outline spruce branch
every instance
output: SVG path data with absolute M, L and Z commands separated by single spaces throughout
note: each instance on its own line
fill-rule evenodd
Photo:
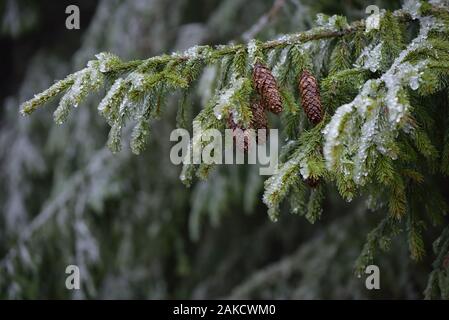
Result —
M 438 129 L 443 106 L 435 103 L 437 95 L 444 95 L 447 102 L 449 79 L 449 16 L 447 6 L 411 1 L 419 10 L 406 8 L 392 12 L 381 12 L 380 30 L 366 30 L 366 22 L 358 21 L 348 24 L 344 17 L 320 15 L 319 26 L 308 31 L 286 35 L 264 43 L 251 37 L 261 28 L 259 23 L 249 32 L 248 43 L 213 46 L 195 46 L 185 51 L 126 62 L 111 53 L 99 53 L 85 68 L 66 77 L 22 105 L 22 113 L 28 115 L 58 95 L 62 95 L 54 116 L 56 124 L 64 123 L 72 110 L 92 93 L 105 86 L 106 92 L 97 109 L 110 127 L 108 146 L 114 152 L 120 152 L 122 132 L 129 122 L 133 122 L 130 146 L 133 153 L 138 154 L 143 151 L 151 133 L 151 121 L 162 116 L 167 95 L 179 90 L 182 97 L 177 116 L 178 126 L 187 127 L 188 109 L 195 85 L 205 69 L 212 72 L 212 80 L 207 80 L 211 93 L 195 120 L 201 123 L 203 129 L 222 129 L 231 118 L 234 127 L 248 128 L 257 122 L 252 106 L 255 96 L 272 102 L 274 113 L 283 112 L 279 122 L 288 140 L 282 149 L 280 171 L 266 180 L 263 198 L 271 220 L 277 220 L 286 201 L 292 213 L 302 215 L 313 224 L 320 218 L 327 185 L 334 182 L 343 199 L 350 201 L 359 195 L 368 197 L 372 208 L 385 214 L 379 225 L 371 232 L 356 264 L 356 273 L 361 274 L 368 263 L 372 263 L 379 249 L 387 250 L 393 237 L 399 233 L 404 223 L 410 254 L 413 259 L 420 260 L 425 254 L 424 224 L 429 220 L 435 225 L 443 223 L 447 207 L 442 195 L 434 190 L 436 167 L 449 176 L 449 129 L 442 136 Z M 220 204 L 226 201 L 225 183 L 214 174 L 209 181 L 199 183 L 202 187 L 197 189 L 189 227 L 193 238 L 199 237 L 199 219 L 209 205 L 217 216 Z M 446 229 L 435 243 L 436 258 L 426 297 L 448 297 L 448 238 Z M 307 94 L 299 98 L 298 77 L 308 70 L 314 74 L 312 97 L 317 98 L 316 92 L 321 91 L 318 122 L 311 116 Z M 18 241 L 18 245 L 28 240 L 33 232 L 53 216 L 69 199 L 64 190 L 30 225 Z M 213 171 L 213 164 L 193 165 L 183 165 L 181 180 L 189 186 L 195 176 L 205 180 Z M 262 65 L 270 86 L 265 90 L 252 79 L 253 72 Z M 68 193 L 76 192 L 86 175 L 78 172 L 68 183 Z M 410 21 L 419 21 L 418 35 L 404 31 Z M 203 147 L 205 142 L 192 139 L 189 148 Z M 281 1 L 276 0 L 272 10 L 278 12 Z M 12 249 L 1 265 L 18 251 Z M 269 21 L 262 16 L 260 23 Z
M 156 70 L 168 65 L 178 65 L 186 67 L 189 62 L 200 61 L 210 64 L 228 55 L 235 55 L 239 52 L 248 51 L 250 45 L 236 44 L 220 45 L 213 47 L 206 45 L 193 47 L 181 53 L 174 53 L 170 55 L 164 55 L 152 57 L 144 60 L 135 60 L 127 62 L 121 62 L 120 59 L 109 53 L 101 53 L 97 55 L 97 59 L 101 63 L 97 66 L 93 65 L 95 60 L 89 63 L 87 68 L 96 68 L 107 76 L 116 77 L 121 74 L 129 72 L 135 72 L 142 74 L 152 70 Z M 295 44 L 299 44 L 315 40 L 334 38 L 355 32 L 364 28 L 364 21 L 357 21 L 350 25 L 344 26 L 337 30 L 333 27 L 325 28 L 320 27 L 309 31 L 284 36 L 278 39 L 265 42 L 260 44 L 260 49 L 265 50 L 277 48 Z M 22 114 L 28 115 L 57 95 L 69 89 L 85 70 L 86 69 L 70 75 L 66 78 L 57 82 L 48 89 L 22 104 Z
M 150 121 L 160 117 L 168 94 L 181 90 L 186 101 L 186 92 L 195 86 L 205 67 L 213 68 L 215 92 L 195 119 L 201 123 L 203 129 L 224 129 L 225 121 L 231 117 L 236 126 L 247 128 L 252 124 L 251 100 L 257 94 L 268 104 L 267 108 L 275 113 L 283 112 L 284 128 L 293 144 L 283 149 L 285 161 L 281 165 L 279 173 L 266 180 L 263 200 L 273 221 L 278 218 L 282 201 L 290 196 L 294 197 L 292 211 L 300 208 L 312 223 L 319 218 L 323 188 L 310 191 L 306 214 L 304 182 L 312 186 L 319 180 L 334 181 L 342 197 L 350 202 L 355 196 L 379 186 L 387 187 L 388 194 L 384 195 L 390 214 L 389 219 L 399 220 L 407 214 L 407 180 L 420 180 L 417 174 L 405 167 L 416 162 L 419 154 L 426 158 L 430 167 L 441 156 L 440 151 L 434 144 L 428 131 L 413 122 L 414 96 L 425 97 L 445 89 L 448 84 L 449 17 L 446 6 L 434 5 L 422 5 L 421 10 L 412 11 L 408 8 L 382 13 L 380 31 L 366 30 L 366 23 L 362 20 L 348 24 L 345 17 L 321 15 L 319 25 L 308 31 L 286 35 L 264 42 L 253 39 L 246 44 L 208 45 L 195 46 L 184 51 L 126 62 L 111 53 L 99 53 L 85 68 L 66 77 L 22 105 L 22 114 L 30 114 L 55 96 L 63 94 L 54 116 L 57 123 L 64 122 L 73 108 L 78 106 L 90 93 L 112 83 L 97 108 L 110 126 L 108 145 L 113 152 L 120 152 L 122 131 L 129 121 L 134 121 L 131 144 L 132 151 L 137 154 L 143 150 L 150 133 Z M 212 170 L 212 165 L 189 165 L 184 166 L 181 175 L 183 181 L 189 185 L 195 174 L 204 180 Z M 402 28 L 415 19 L 421 24 L 418 35 L 407 44 Z M 298 78 L 303 73 L 307 81 L 300 83 L 303 111 L 297 103 Z M 186 112 L 184 103 L 178 114 L 181 123 Z M 190 149 L 205 142 L 192 140 Z M 310 118 L 313 126 L 302 120 L 305 115 Z M 317 94 L 321 90 L 324 109 Z M 411 236 L 418 234 L 415 228 L 411 228 Z M 414 255 L 421 256 L 417 248 Z M 421 243 L 415 241 L 415 248 Z
M 433 263 L 433 270 L 430 274 L 428 280 L 427 286 L 424 292 L 425 299 L 442 299 L 446 300 L 449 299 L 449 253 L 449 229 L 447 226 L 443 231 L 440 236 L 433 244 L 433 250 L 436 257 Z

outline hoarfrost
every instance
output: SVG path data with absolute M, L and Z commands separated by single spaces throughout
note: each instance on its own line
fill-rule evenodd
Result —
M 404 11 L 410 14 L 410 15 L 413 19 L 417 19 L 418 18 L 420 14 L 419 11 L 421 7 L 421 2 L 417 0 L 407 0 L 403 5 L 403 7 L 402 7 Z
M 130 101 L 127 94 L 121 102 L 119 108 L 119 115 L 123 118 L 125 116 L 127 109 L 127 108 L 130 103 Z
M 340 136 L 342 120 L 352 112 L 354 111 L 354 102 L 352 102 L 347 104 L 343 105 L 338 108 L 328 124 L 323 130 L 322 132 L 325 136 L 326 140 L 323 149 L 323 153 L 326 160 L 327 169 L 331 170 L 335 163 L 335 160 L 333 156 L 333 149 L 340 144 L 339 136 Z
M 236 92 L 240 90 L 244 82 L 244 78 L 239 78 L 237 79 L 232 79 L 230 82 L 232 85 L 228 88 L 220 92 L 215 106 L 214 107 L 214 113 L 217 119 L 220 120 L 229 113 L 229 109 L 231 101 L 234 96 Z
M 338 108 L 331 120 L 323 131 L 325 138 L 323 151 L 328 169 L 333 169 L 336 163 L 335 154 L 336 147 L 341 143 L 346 118 L 353 110 L 357 110 L 357 116 L 362 122 L 362 126 L 357 135 L 359 140 L 355 155 L 351 154 L 349 160 L 354 162 L 353 180 L 357 183 L 363 183 L 363 177 L 367 175 L 364 168 L 370 146 L 375 144 L 377 149 L 388 155 L 388 151 L 384 145 L 385 135 L 395 130 L 409 107 L 406 99 L 399 99 L 404 86 L 409 86 L 414 90 L 418 90 L 423 68 L 427 65 L 426 59 L 413 65 L 409 61 L 404 61 L 409 54 L 418 49 L 431 47 L 427 40 L 429 30 L 440 27 L 433 17 L 424 17 L 420 19 L 420 30 L 418 35 L 399 55 L 392 64 L 389 70 L 384 73 L 379 79 L 369 80 L 364 84 L 360 92 L 353 101 Z M 369 56 L 363 63 L 363 67 L 372 70 L 377 70 L 380 58 L 381 42 L 369 52 L 360 56 Z M 380 133 L 379 127 L 379 113 L 381 105 L 387 109 L 387 120 Z M 345 145 L 346 150 L 351 146 Z M 347 168 L 339 168 L 343 171 Z
M 309 177 L 310 173 L 310 172 L 309 168 L 308 163 L 304 157 L 300 163 L 300 172 L 303 178 L 303 179 L 307 179 Z
M 108 52 L 102 52 L 100 53 L 95 55 L 99 62 L 99 71 L 103 73 L 105 73 L 111 71 L 116 65 L 120 63 L 120 59 L 115 55 Z
M 375 72 L 379 70 L 381 61 L 381 54 L 382 50 L 383 42 L 381 42 L 376 45 L 372 44 L 364 48 L 361 54 L 354 65 L 356 67 L 358 67 L 369 70 L 372 72 Z
M 254 65 L 255 61 L 255 56 L 257 49 L 257 42 L 255 39 L 251 39 L 253 40 L 250 40 L 247 46 L 248 54 L 248 60 L 251 66 Z
M 374 138 L 378 131 L 377 123 L 378 121 L 378 114 L 377 116 L 378 109 L 373 110 L 373 114 L 369 115 L 369 119 L 363 125 L 361 130 L 362 134 L 360 138 L 360 146 L 357 152 L 354 163 L 354 181 L 359 184 L 362 182 L 362 178 L 367 175 L 364 169 L 364 164 L 367 158 L 368 154 L 368 150 L 371 145 Z
M 202 52 L 205 47 L 203 46 L 196 45 L 196 46 L 191 47 L 183 52 L 182 55 L 184 57 L 188 59 L 194 59 L 203 58 Z
M 285 34 L 287 35 L 283 35 L 277 38 L 276 37 L 276 42 L 277 41 L 288 44 L 292 44 L 294 43 L 296 39 L 296 35 L 292 34 Z
M 276 55 L 276 50 L 272 49 L 271 49 L 268 54 L 267 61 L 268 66 L 272 67 L 275 61 L 274 62 Z
M 144 84 L 145 76 L 141 73 L 137 72 L 133 72 L 129 74 L 126 80 L 126 81 L 130 83 L 132 89 L 139 91 L 144 91 Z
M 419 87 L 419 81 L 420 79 L 418 75 L 416 75 L 411 77 L 410 78 L 409 85 L 412 90 L 417 90 Z
M 336 31 L 338 30 L 337 25 L 338 16 L 336 15 L 328 16 L 324 14 L 320 13 L 316 15 L 316 23 L 318 26 L 329 30 Z
M 365 22 L 366 27 L 365 32 L 367 33 L 371 31 L 372 30 L 378 30 L 380 26 L 381 15 L 379 12 L 375 12 L 369 16 L 366 20 L 366 24 Z
M 286 62 L 289 50 L 291 49 L 289 48 L 291 47 L 287 46 L 281 52 L 278 63 L 277 62 L 272 71 L 274 77 L 279 78 L 280 74 L 280 72 L 282 68 Z
M 277 174 L 274 175 L 267 179 L 265 185 L 265 191 L 263 197 L 263 201 L 269 208 L 273 208 L 277 206 L 277 202 L 272 199 L 273 196 L 283 192 L 283 189 L 285 192 L 285 182 L 286 178 L 291 174 L 296 174 L 297 168 L 299 164 L 299 160 L 296 156 L 282 165 Z
M 125 83 L 124 79 L 120 78 L 114 82 L 114 83 L 104 98 L 103 98 L 98 107 L 98 111 L 102 113 L 106 109 L 111 105 L 120 93 L 124 87 Z

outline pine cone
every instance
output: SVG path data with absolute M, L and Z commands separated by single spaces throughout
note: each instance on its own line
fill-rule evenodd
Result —
M 253 81 L 256 89 L 262 98 L 263 102 L 268 110 L 276 114 L 282 112 L 282 102 L 281 98 L 276 81 L 274 77 L 271 73 L 269 69 L 260 63 L 255 63 L 253 70 Z
M 255 102 L 251 104 L 252 117 L 251 124 L 251 128 L 256 129 L 267 129 L 268 125 L 267 114 L 266 116 L 264 105 L 260 102 Z
M 305 112 L 309 120 L 315 125 L 322 121 L 323 117 L 323 113 L 320 96 L 319 87 L 317 82 L 314 76 L 308 71 L 304 70 L 301 75 L 299 81 L 299 89 L 301 96 L 301 102 Z
M 267 138 L 268 130 L 268 122 L 264 107 L 261 102 L 255 102 L 251 104 L 252 117 L 251 122 L 249 128 L 244 128 L 240 125 L 234 121 L 232 112 L 227 120 L 227 124 L 228 128 L 233 130 L 234 143 L 237 143 L 237 148 L 245 152 L 247 152 L 249 148 L 250 138 L 250 131 L 247 129 L 253 129 L 256 139 L 256 143 L 261 144 L 265 143 Z M 258 134 L 258 129 L 266 129 L 266 135 Z
M 254 102 L 251 106 L 252 116 L 251 125 L 250 123 L 250 128 L 255 130 L 256 138 L 256 142 L 259 144 L 263 144 L 266 142 L 268 134 L 268 121 L 264 105 L 260 102 Z M 265 135 L 262 134 L 262 132 L 258 132 L 259 129 L 265 129 Z
M 305 182 L 312 188 L 316 188 L 319 184 L 320 183 L 319 179 L 315 179 L 315 178 L 310 177 L 305 180 Z

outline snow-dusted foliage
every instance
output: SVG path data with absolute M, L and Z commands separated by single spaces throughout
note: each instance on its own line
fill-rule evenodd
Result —
M 218 269 L 203 265 L 216 243 L 236 243 L 252 254 L 252 246 L 271 234 L 276 226 L 265 224 L 266 229 L 244 240 L 231 237 L 229 231 L 201 233 L 206 218 L 216 228 L 231 212 L 255 212 L 261 193 L 270 218 L 287 229 L 291 226 L 280 215 L 287 211 L 304 216 L 313 224 L 327 213 L 323 209 L 337 203 L 334 193 L 355 204 L 339 224 L 342 209 L 333 211 L 335 221 L 313 243 L 322 246 L 327 261 L 337 259 L 346 241 L 339 228 L 363 238 L 372 224 L 353 227 L 365 220 L 374 221 L 378 216 L 362 217 L 365 207 L 385 215 L 377 227 L 371 231 L 355 266 L 358 274 L 375 259 L 377 249 L 388 250 L 393 237 L 404 230 L 407 235 L 406 249 L 416 261 L 425 255 L 424 227 L 441 223 L 448 208 L 434 175 L 449 175 L 449 138 L 446 125 L 449 69 L 449 17 L 447 1 L 408 1 L 397 11 L 383 10 L 365 20 L 319 14 L 315 20 L 302 15 L 314 11 L 299 0 L 286 1 L 284 5 L 296 11 L 280 10 L 288 19 L 277 21 L 269 15 L 244 34 L 245 42 L 218 37 L 221 32 L 235 36 L 233 21 L 237 9 L 249 6 L 245 0 L 224 1 L 207 23 L 185 23 L 186 18 L 170 12 L 184 12 L 185 1 L 139 0 L 125 2 L 104 0 L 101 4 L 83 45 L 72 61 L 81 69 L 54 83 L 52 79 L 27 79 L 20 97 L 22 113 L 29 115 L 54 98 L 60 98 L 53 117 L 57 124 L 67 123 L 50 131 L 49 137 L 34 138 L 30 129 L 50 126 L 44 111 L 37 112 L 29 119 L 22 118 L 10 132 L 17 133 L 14 143 L 8 143 L 15 134 L 1 135 L 0 144 L 3 148 L 8 198 L 4 205 L 7 243 L 12 243 L 1 260 L 3 286 L 8 297 L 26 297 L 25 286 L 33 287 L 32 281 L 23 284 L 15 278 L 18 266 L 35 276 L 44 262 L 39 255 L 60 255 L 59 264 L 73 263 L 80 266 L 85 284 L 73 297 L 111 297 L 113 292 L 121 292 L 126 298 L 133 289 L 145 298 L 182 297 L 188 290 L 203 298 L 217 286 L 212 277 L 204 280 L 203 269 L 227 276 L 241 260 L 240 253 L 229 254 L 230 264 Z M 255 84 L 253 69 L 256 63 L 264 64 L 273 76 L 266 80 L 282 104 L 282 114 L 269 116 L 270 127 L 281 129 L 283 142 L 278 171 L 264 182 L 253 167 L 230 168 L 198 163 L 185 163 L 181 172 L 169 162 L 169 132 L 177 126 L 195 131 L 213 129 L 222 132 L 231 121 L 245 129 L 252 123 L 252 103 L 265 99 Z M 326 274 L 311 245 L 302 248 L 276 270 Z M 444 230 L 434 248 L 438 264 L 431 277 L 426 295 L 430 297 L 444 296 L 442 265 L 449 245 L 448 233 Z M 309 73 L 314 77 L 313 98 L 323 110 L 319 123 L 310 122 L 298 78 Z M 169 41 L 177 38 L 175 33 L 160 36 L 165 30 L 196 29 L 199 35 L 192 47 L 185 47 L 185 36 L 173 47 Z M 31 172 L 37 174 L 36 185 L 44 175 L 54 182 L 38 193 L 25 186 Z M 195 271 L 202 284 L 193 289 L 190 279 L 174 294 L 173 283 L 189 278 Z M 45 253 L 45 238 L 58 239 L 62 247 Z M 191 153 L 204 145 L 200 136 L 193 136 L 188 147 Z M 296 290 L 293 296 L 314 297 L 303 290 L 319 285 L 312 282 Z M 121 152 L 123 138 L 130 140 L 130 150 L 142 157 L 131 157 L 128 152 Z M 253 278 L 233 293 L 244 296 L 254 284 Z M 270 31 L 246 40 L 263 25 Z M 169 48 L 172 52 L 138 60 L 127 59 L 161 53 Z M 106 145 L 114 154 L 103 147 L 105 129 L 110 129 Z M 32 195 L 39 199 L 38 205 L 26 205 Z M 180 178 L 193 192 L 171 181 Z M 227 45 L 195 45 L 206 40 Z M 296 259 L 309 258 L 303 267 L 297 267 Z M 312 29 L 301 32 L 296 27 L 300 25 Z M 368 199 L 366 206 L 361 205 L 357 198 Z M 295 242 L 304 240 L 293 231 Z M 37 83 L 47 84 L 48 88 L 34 87 Z M 156 20 L 159 28 L 149 27 Z M 243 214 L 236 221 L 247 221 Z M 47 145 L 40 150 L 32 145 Z
M 367 81 L 353 101 L 338 108 L 323 132 L 325 139 L 323 151 L 328 169 L 352 175 L 354 182 L 361 184 L 365 183 L 365 178 L 369 173 L 366 163 L 368 156 L 375 157 L 375 153 L 368 155 L 369 150 L 373 145 L 381 153 L 389 153 L 386 136 L 394 135 L 398 127 L 408 127 L 403 118 L 407 115 L 410 105 L 407 93 L 408 86 L 413 90 L 418 90 L 420 80 L 427 63 L 427 59 L 410 62 L 405 59 L 418 50 L 432 49 L 432 43 L 427 39 L 430 31 L 440 28 L 440 24 L 432 17 L 419 17 L 420 29 L 419 33 L 398 56 L 393 62 L 390 68 L 377 79 Z M 363 61 L 363 67 L 373 72 L 377 71 L 381 64 L 381 51 L 382 41 L 374 47 L 369 46 L 364 49 L 359 59 Z M 345 165 L 347 161 L 352 162 L 352 171 Z M 390 157 L 398 157 L 393 152 Z

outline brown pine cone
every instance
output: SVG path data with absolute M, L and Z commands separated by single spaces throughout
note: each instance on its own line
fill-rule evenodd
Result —
M 249 148 L 250 138 L 250 131 L 247 129 L 253 129 L 256 139 L 256 143 L 261 144 L 265 143 L 267 138 L 268 130 L 268 122 L 264 107 L 261 102 L 253 102 L 251 105 L 252 119 L 249 128 L 244 128 L 240 125 L 234 121 L 232 112 L 227 120 L 227 124 L 228 128 L 233 130 L 234 143 L 237 143 L 237 148 L 243 151 L 247 152 Z M 265 135 L 259 134 L 258 131 L 260 129 L 266 129 Z
M 310 177 L 305 180 L 305 182 L 312 188 L 316 188 L 319 184 L 320 183 L 319 179 L 314 178 Z
M 266 116 L 264 105 L 260 102 L 255 102 L 251 104 L 252 117 L 251 124 L 251 128 L 256 129 L 267 129 L 268 125 L 267 114 Z
M 277 114 L 283 111 L 281 96 L 277 85 L 276 80 L 269 69 L 265 66 L 260 63 L 255 63 L 253 70 L 253 81 L 256 89 L 262 98 L 263 102 L 268 110 L 276 114 Z
M 266 142 L 268 134 L 268 121 L 264 105 L 260 102 L 255 102 L 251 104 L 252 118 L 250 128 L 255 130 L 256 140 L 258 144 L 263 144 Z M 258 132 L 259 129 L 265 129 L 265 134 L 262 134 L 262 132 Z
M 308 118 L 311 122 L 315 125 L 322 121 L 323 117 L 323 111 L 320 97 L 319 86 L 314 76 L 308 71 L 304 70 L 301 75 L 299 81 L 299 85 L 298 85 L 301 97 L 301 103 Z

